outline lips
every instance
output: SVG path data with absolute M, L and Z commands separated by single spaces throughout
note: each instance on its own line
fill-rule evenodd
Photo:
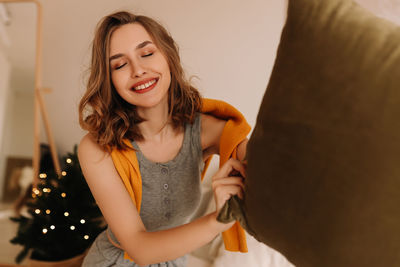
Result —
M 137 93 L 144 93 L 149 91 L 155 87 L 158 81 L 158 78 L 151 78 L 137 83 L 132 86 L 132 90 L 136 92 Z

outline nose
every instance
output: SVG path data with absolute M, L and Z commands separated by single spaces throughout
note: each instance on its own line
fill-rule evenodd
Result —
M 131 76 L 134 77 L 139 77 L 146 73 L 145 69 L 140 62 L 136 61 L 131 61 Z

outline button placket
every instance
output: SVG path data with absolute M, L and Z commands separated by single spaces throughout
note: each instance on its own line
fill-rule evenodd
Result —
M 168 190 L 169 186 L 167 180 L 169 172 L 168 167 L 164 166 L 161 166 L 161 173 L 164 178 L 165 176 L 164 181 L 166 181 L 163 185 L 164 190 Z
M 169 170 L 167 166 L 161 166 L 161 174 L 163 178 L 164 182 L 162 185 L 164 192 L 165 197 L 164 197 L 163 201 L 165 206 L 165 211 L 164 215 L 165 219 L 170 220 L 172 214 L 171 213 L 169 208 L 170 202 L 169 195 L 170 193 L 168 189 L 169 189 L 168 176 L 169 178 Z

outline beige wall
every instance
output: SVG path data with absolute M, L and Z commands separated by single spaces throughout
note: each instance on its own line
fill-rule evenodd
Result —
M 284 1 L 278 0 L 217 0 L 192 1 L 182 0 L 148 0 L 144 1 L 134 0 L 41 0 L 43 6 L 43 85 L 52 88 L 54 92 L 45 98 L 57 146 L 60 152 L 70 151 L 74 144 L 78 143 L 83 133 L 78 124 L 77 104 L 84 91 L 84 71 L 87 67 L 90 50 L 90 45 L 95 25 L 102 16 L 114 11 L 124 9 L 154 17 L 163 23 L 169 30 L 179 45 L 183 64 L 189 75 L 197 75 L 200 79 L 195 82 L 204 96 L 221 99 L 231 103 L 243 112 L 252 125 L 255 121 L 257 112 L 270 75 L 284 19 Z
M 4 144 L 4 152 L 6 156 L 22 157 L 31 158 L 33 154 L 33 136 L 27 135 L 27 133 L 33 133 L 33 119 L 32 113 L 34 108 L 33 91 L 26 91 L 24 90 L 20 91 L 12 89 L 9 96 L 7 106 L 7 116 L 5 120 L 4 139 L 6 141 Z
M 10 67 L 8 61 L 5 56 L 0 45 L 0 78 L 1 76 L 0 83 L 0 198 L 1 200 L 3 189 L 3 180 L 2 178 L 4 173 L 5 167 L 4 139 L 4 128 L 5 124 L 7 103 L 9 83 Z
M 2 143 L 3 137 L 3 133 L 5 117 L 6 109 L 6 100 L 8 96 L 9 81 L 10 71 L 10 67 L 9 63 L 2 50 L 0 45 L 0 78 L 1 76 L 0 83 L 0 153 L 3 149 Z

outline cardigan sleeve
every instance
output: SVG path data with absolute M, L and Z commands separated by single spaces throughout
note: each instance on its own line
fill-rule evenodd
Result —
M 222 101 L 208 99 L 204 99 L 202 112 L 206 113 L 227 121 L 223 130 L 220 143 L 220 166 L 222 166 L 230 157 L 237 158 L 237 146 L 245 139 L 246 139 L 251 129 L 244 117 L 239 111 L 232 106 Z M 225 249 L 231 251 L 248 252 L 245 232 L 237 220 L 234 225 L 229 229 L 223 232 L 222 235 L 224 241 Z M 209 165 L 210 157 L 206 162 L 202 177 L 204 177 L 204 173 Z
M 126 150 L 118 150 L 116 149 L 112 150 L 111 155 L 114 165 L 121 179 L 137 209 L 139 213 L 140 211 L 142 195 L 142 184 L 141 175 L 139 169 L 139 165 L 137 160 L 135 150 L 134 152 L 133 148 Z M 129 140 L 124 142 L 130 145 Z

